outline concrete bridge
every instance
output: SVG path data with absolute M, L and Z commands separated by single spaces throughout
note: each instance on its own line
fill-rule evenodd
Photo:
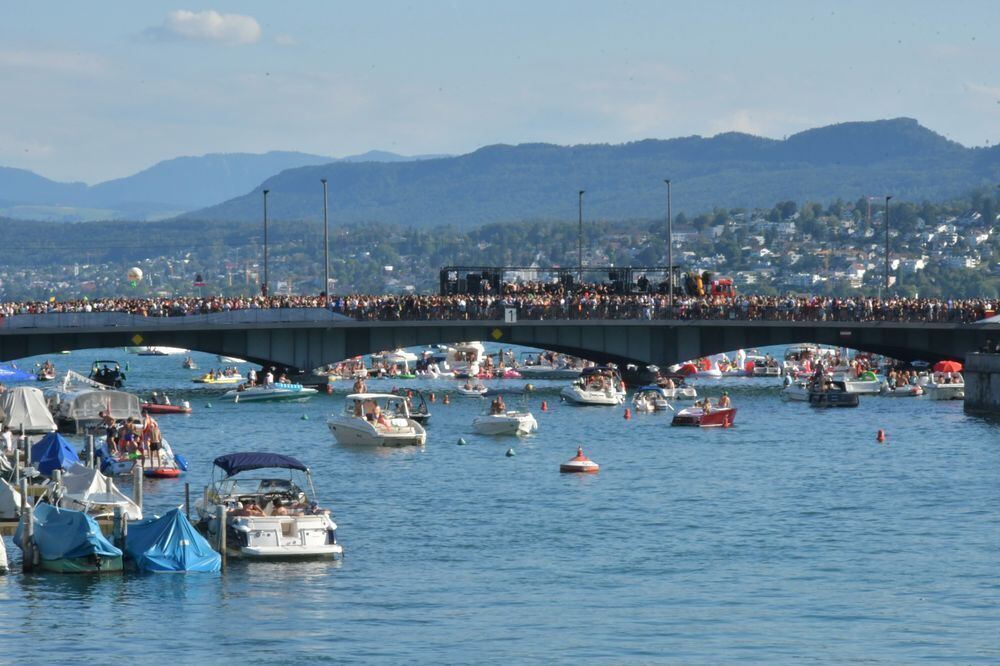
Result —
M 1000 323 L 853 322 L 630 319 L 626 320 L 422 321 L 359 321 L 322 309 L 254 309 L 195 316 L 149 317 L 119 313 L 62 313 L 8 316 L 0 325 L 0 362 L 66 350 L 150 345 L 171 346 L 242 358 L 261 364 L 306 370 L 368 353 L 404 347 L 477 340 L 529 346 L 567 353 L 599 362 L 667 366 L 674 363 L 724 351 L 806 342 L 848 347 L 904 360 L 964 359 L 966 354 L 983 346 L 987 339 L 1000 340 Z

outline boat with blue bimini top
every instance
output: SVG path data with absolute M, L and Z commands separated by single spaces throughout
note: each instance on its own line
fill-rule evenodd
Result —
M 344 552 L 336 537 L 336 526 L 328 509 L 319 508 L 309 468 L 293 457 L 281 454 L 264 452 L 239 452 L 215 458 L 212 483 L 205 487 L 203 497 L 196 502 L 199 530 L 217 544 L 221 528 L 226 530 L 226 547 L 228 555 L 252 559 L 336 558 Z M 220 526 L 219 507 L 226 507 L 225 525 Z M 278 471 L 288 471 L 288 477 L 278 476 Z M 243 473 L 259 471 L 263 472 L 248 477 Z
M 225 392 L 223 399 L 232 400 L 237 403 L 259 401 L 294 400 L 305 400 L 318 393 L 317 389 L 304 386 L 300 384 L 279 382 L 269 385 L 262 385 L 252 386 L 242 385 L 235 389 Z

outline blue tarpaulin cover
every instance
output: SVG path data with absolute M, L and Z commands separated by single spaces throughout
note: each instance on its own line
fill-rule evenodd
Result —
M 43 560 L 51 560 L 85 557 L 94 555 L 106 557 L 120 557 L 122 552 L 108 541 L 102 534 L 99 526 L 93 518 L 82 512 L 42 503 L 34 507 L 34 540 Z M 15 543 L 21 545 L 23 523 L 18 526 L 15 535 Z
M 195 529 L 179 509 L 173 509 L 161 517 L 129 525 L 128 534 L 125 546 L 126 552 L 136 563 L 140 570 L 148 572 L 219 572 L 221 565 L 221 557 Z
M 37 379 L 36 375 L 19 369 L 12 365 L 0 365 L 0 381 L 7 382 L 29 381 L 33 381 Z
M 305 471 L 309 471 L 305 465 L 293 457 L 281 454 L 260 452 L 243 452 L 219 456 L 214 461 L 214 465 L 223 470 L 229 477 L 243 471 L 265 468 L 284 468 Z
M 31 449 L 31 457 L 34 465 L 41 474 L 48 476 L 56 469 L 67 469 L 76 463 L 80 463 L 79 457 L 72 445 L 58 433 L 50 433 L 34 444 Z

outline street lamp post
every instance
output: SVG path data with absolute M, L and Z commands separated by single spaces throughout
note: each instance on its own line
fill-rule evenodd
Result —
M 890 224 L 889 207 L 889 203 L 892 197 L 890 194 L 885 197 L 885 281 L 884 285 L 886 298 L 889 298 L 889 269 L 890 265 L 889 246 L 889 230 Z
M 324 297 L 324 305 L 329 304 L 329 295 L 328 293 L 330 280 L 329 277 L 329 245 L 328 222 L 328 182 L 326 178 L 322 178 L 321 182 L 323 186 L 323 207 L 324 229 L 324 280 L 322 292 Z
M 263 189 L 263 206 L 264 228 L 264 277 L 261 290 L 263 296 L 267 297 L 269 293 L 268 255 L 268 210 L 267 205 L 269 190 Z
M 672 316 L 674 301 L 674 289 L 673 278 L 674 280 L 672 253 L 672 221 L 671 198 L 671 179 L 664 179 L 667 186 L 667 248 L 668 276 L 667 280 L 668 286 L 668 305 Z
M 582 217 L 582 201 L 585 190 L 579 190 L 578 195 L 579 221 L 578 228 L 578 284 L 582 284 L 583 257 L 582 252 L 582 236 L 583 232 Z

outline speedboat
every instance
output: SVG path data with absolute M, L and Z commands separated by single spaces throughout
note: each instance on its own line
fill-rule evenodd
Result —
M 874 373 L 870 371 L 865 371 L 860 376 L 855 379 L 851 379 L 847 374 L 834 373 L 832 376 L 834 380 L 843 381 L 845 390 L 850 393 L 867 394 L 874 395 L 880 393 L 882 389 L 882 383 Z
M 555 356 L 535 353 L 522 354 L 522 361 L 516 366 L 522 378 L 535 380 L 556 379 L 577 379 L 580 375 L 580 369 L 571 367 Z
M 243 376 L 239 374 L 231 375 L 216 375 L 210 372 L 202 376 L 191 380 L 196 383 L 215 385 L 231 385 L 238 384 L 244 380 Z
M 600 405 L 611 406 L 623 404 L 625 400 L 626 394 L 622 380 L 615 365 L 589 367 L 583 370 L 579 379 L 568 386 L 563 388 L 560 394 L 563 398 L 575 404 L 588 405 Z
M 141 356 L 158 356 L 177 355 L 186 353 L 188 350 L 181 348 L 162 346 L 147 346 L 139 349 L 136 353 Z
M 191 413 L 192 409 L 189 401 L 182 401 L 177 404 L 172 404 L 168 396 L 153 390 L 149 401 L 140 403 L 141 411 L 152 414 L 184 414 Z
M 305 387 L 300 384 L 286 383 L 275 383 L 268 386 L 254 386 L 246 387 L 241 385 L 239 388 L 228 391 L 223 395 L 223 399 L 232 400 L 236 403 L 258 401 L 293 400 L 304 400 L 318 393 L 317 389 Z
M 456 343 L 453 347 L 447 348 L 446 362 L 454 373 L 455 377 L 462 377 L 478 375 L 480 365 L 486 353 L 483 344 L 477 341 Z
M 737 409 L 732 407 L 722 408 L 714 408 L 706 412 L 702 406 L 695 405 L 678 411 L 674 416 L 671 423 L 672 426 L 720 427 L 730 427 L 734 422 Z
M 117 421 L 123 421 L 129 418 L 141 421 L 142 411 L 138 397 L 126 392 L 109 390 L 108 387 L 70 370 L 65 376 L 60 388 L 46 390 L 47 404 L 61 430 L 81 435 L 102 422 L 102 412 L 108 413 Z
M 360 393 L 347 396 L 344 414 L 329 417 L 327 423 L 328 427 L 339 443 L 372 446 L 405 446 L 409 445 L 424 446 L 426 439 L 426 432 L 422 426 L 410 417 L 406 399 L 402 396 L 390 394 Z
M 317 558 L 336 558 L 344 552 L 336 538 L 336 526 L 328 510 L 318 506 L 309 468 L 293 457 L 274 453 L 244 452 L 219 456 L 214 461 L 212 481 L 194 507 L 199 518 L 198 527 L 214 543 L 219 543 L 219 507 L 226 507 L 226 551 L 231 556 L 258 559 Z M 307 493 L 299 484 L 298 472 L 304 477 Z M 288 478 L 281 478 L 275 473 L 279 470 L 288 470 Z M 251 477 L 239 475 L 258 470 L 267 470 Z M 249 510 L 252 503 L 259 511 Z
M 423 425 L 425 425 L 431 416 L 427 402 L 421 390 L 414 388 L 403 387 L 396 389 L 392 392 L 403 397 L 407 400 L 407 406 L 411 419 Z
M 185 458 L 179 454 L 175 454 L 166 439 L 161 439 L 159 448 L 150 452 L 147 458 L 141 461 L 143 474 L 146 478 L 177 478 L 188 470 L 188 464 Z
M 88 378 L 92 381 L 111 388 L 120 388 L 124 383 L 126 378 L 120 367 L 119 363 L 114 360 L 95 360 L 92 365 L 90 374 Z
M 858 393 L 847 392 L 843 382 L 826 380 L 822 385 L 814 383 L 809 386 L 808 401 L 811 407 L 858 407 L 860 402 Z
M 632 402 L 634 410 L 638 412 L 649 412 L 664 411 L 672 409 L 666 396 L 666 389 L 656 385 L 649 385 L 638 388 L 634 393 Z
M 473 419 L 473 428 L 478 434 L 487 435 L 526 435 L 537 431 L 538 425 L 536 420 L 522 403 L 520 409 L 509 410 L 505 409 L 496 412 L 496 402 L 488 406 L 486 412 Z
M 38 381 L 50 381 L 56 378 L 57 374 L 55 366 L 48 364 L 39 367 L 36 377 Z

